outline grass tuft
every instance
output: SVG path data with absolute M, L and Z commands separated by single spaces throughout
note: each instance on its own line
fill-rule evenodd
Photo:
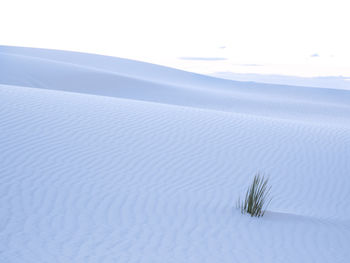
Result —
M 237 202 L 237 207 L 240 208 L 242 215 L 247 213 L 251 215 L 251 217 L 261 217 L 264 215 L 265 211 L 271 200 L 266 201 L 268 197 L 271 187 L 272 186 L 268 187 L 268 179 L 258 173 L 254 177 L 253 181 L 246 193 L 244 201 L 240 201 L 240 197 Z

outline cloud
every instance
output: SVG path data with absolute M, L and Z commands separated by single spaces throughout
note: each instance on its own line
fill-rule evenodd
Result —
M 251 66 L 255 67 L 264 66 L 261 64 L 234 64 L 237 65 L 242 66 L 246 66 L 253 67 Z
M 178 59 L 185 60 L 189 60 L 206 61 L 218 61 L 227 60 L 227 58 L 221 57 L 179 57 Z

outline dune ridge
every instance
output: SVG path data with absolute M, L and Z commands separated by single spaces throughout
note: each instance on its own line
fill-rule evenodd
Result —
M 4 69 L 0 73 L 0 83 L 11 85 L 33 87 L 124 98 L 183 106 L 249 114 L 275 118 L 301 120 L 320 123 L 326 121 L 335 124 L 341 122 L 346 123 L 347 117 L 350 113 L 350 90 L 318 89 L 307 87 L 297 87 L 281 85 L 269 85 L 260 83 L 232 81 L 210 77 L 146 63 L 117 58 L 72 52 L 0 46 L 0 66 Z

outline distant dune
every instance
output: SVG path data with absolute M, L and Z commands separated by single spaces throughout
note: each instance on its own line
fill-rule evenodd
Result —
M 298 87 L 226 80 L 125 59 L 62 51 L 0 46 L 0 198 L 1 202 L 0 233 L 0 262 L 19 263 L 58 262 L 99 262 L 214 262 L 275 263 L 288 262 L 347 263 L 350 257 L 350 91 L 322 88 Z M 241 214 L 235 207 L 236 199 L 243 194 L 257 170 L 269 175 L 273 200 L 265 216 L 257 219 Z

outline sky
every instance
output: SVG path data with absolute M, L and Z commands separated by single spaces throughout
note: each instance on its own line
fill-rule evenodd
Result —
M 229 0 L 201 1 L 188 0 L 184 1 L 152 0 L 143 1 L 129 0 L 120 1 L 104 0 L 95 1 L 83 0 L 62 0 L 58 1 L 42 0 L 2 0 L 0 6 L 0 45 L 9 45 L 67 50 L 94 53 L 140 60 L 206 74 L 218 72 L 225 72 L 309 76 L 350 76 L 350 38 L 348 34 L 350 22 L 350 3 L 344 0 L 247 0 L 241 1 Z

